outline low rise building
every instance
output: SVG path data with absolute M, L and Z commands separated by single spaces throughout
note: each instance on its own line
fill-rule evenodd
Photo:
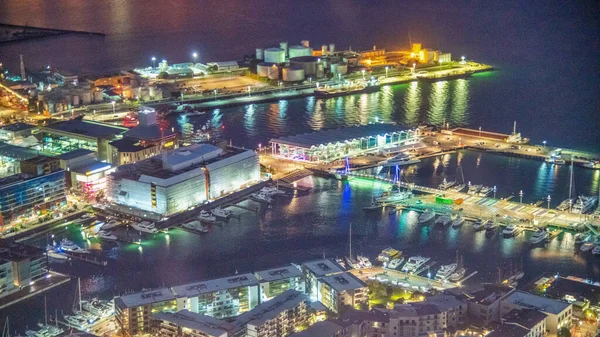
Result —
M 255 272 L 255 274 L 260 283 L 261 297 L 261 301 L 266 301 L 285 292 L 290 289 L 296 290 L 305 293 L 305 284 L 304 277 L 298 266 L 292 264 L 284 267 Z
M 301 268 L 305 278 L 306 286 L 306 291 L 314 302 L 317 300 L 319 291 L 318 284 L 318 279 L 324 276 L 343 272 L 344 270 L 340 265 L 333 261 L 329 259 L 324 259 L 320 260 L 312 261 L 302 263 Z
M 97 160 L 96 152 L 85 149 L 79 149 L 56 156 L 60 163 L 60 167 L 65 170 L 66 176 L 66 188 L 87 200 L 94 200 L 104 196 L 107 185 L 107 178 L 110 173 L 114 171 L 114 166 L 108 163 Z
M 516 290 L 513 288 L 505 285 L 487 284 L 483 284 L 483 288 L 473 292 L 470 296 L 469 300 L 467 304 L 469 316 L 473 324 L 482 325 L 482 327 L 491 327 L 500 322 L 501 312 L 501 300 L 511 294 Z
M 429 333 L 436 333 L 445 329 L 444 319 L 441 311 L 435 304 L 421 303 L 412 303 L 410 304 L 396 305 L 393 310 L 388 310 L 390 326 L 390 336 L 409 337 L 414 337 Z
M 322 277 L 317 280 L 318 288 L 317 299 L 324 304 L 327 308 L 336 313 L 340 313 L 349 308 L 359 309 L 368 306 L 368 288 L 366 284 L 351 273 L 340 273 Z
M 389 319 L 389 315 L 387 312 L 376 310 L 367 311 L 349 310 L 339 317 L 337 321 L 342 322 L 348 331 L 349 335 L 353 337 L 355 336 L 382 337 L 386 337 L 390 336 L 389 332 L 390 326 Z
M 10 261 L 11 264 L 10 269 L 5 262 L 0 270 L 4 269 L 5 289 L 9 290 L 29 285 L 39 279 L 46 277 L 48 271 L 47 266 L 47 260 L 45 255 L 45 251 L 39 248 L 16 243 L 12 243 L 0 249 L 0 261 Z M 12 277 L 13 288 L 9 284 Z
M 10 144 L 2 142 L 0 142 L 0 177 L 5 177 L 16 174 L 20 173 L 20 161 L 33 158 L 39 155 L 38 151 L 31 148 L 23 147 Z
M 502 300 L 501 309 L 502 307 L 502 316 L 514 309 L 535 309 L 547 315 L 546 324 L 546 328 L 549 336 L 556 336 L 559 329 L 566 327 L 570 328 L 571 326 L 573 310 L 572 304 L 557 300 L 539 296 L 522 291 L 515 291 Z
M 11 144 L 18 143 L 27 138 L 33 135 L 37 130 L 37 126 L 24 123 L 15 123 L 1 126 L 0 127 L 0 140 Z
M 341 321 L 335 320 L 328 320 L 324 321 L 318 322 L 312 325 L 305 330 L 290 335 L 290 337 L 350 337 L 350 328 L 344 325 Z
M 184 308 L 182 301 L 178 301 L 175 293 L 169 288 L 161 288 L 122 296 L 115 298 L 115 316 L 117 325 L 122 334 L 126 336 L 134 336 L 152 332 L 152 315 L 161 312 L 169 312 L 174 313 Z
M 12 266 L 12 261 L 4 259 L 0 259 L 0 297 L 4 296 L 11 292 L 15 288 L 13 279 Z
M 253 309 L 235 318 L 232 323 L 235 327 L 233 336 L 237 337 L 285 337 L 300 329 L 308 326 L 309 318 L 309 301 L 306 295 L 296 290 L 290 289 L 275 297 L 257 306 Z
M 454 331 L 458 329 L 460 325 L 465 324 L 467 313 L 467 305 L 466 298 L 443 293 L 433 296 L 427 297 L 426 302 L 427 303 L 436 305 L 440 310 L 442 318 L 442 322 L 448 330 Z
M 502 316 L 502 325 L 515 325 L 527 330 L 527 334 L 523 335 L 525 337 L 541 337 L 546 336 L 546 323 L 547 315 L 539 311 L 532 309 L 514 309 Z
M 191 337 L 229 337 L 233 327 L 230 323 L 205 315 L 194 313 L 187 310 L 182 310 L 175 313 L 163 312 L 152 315 L 155 322 L 152 335 L 158 337 L 178 337 L 182 336 Z
M 60 159 L 40 155 L 33 158 L 27 159 L 20 162 L 20 173 L 27 174 L 33 176 L 39 176 L 51 173 L 60 170 Z

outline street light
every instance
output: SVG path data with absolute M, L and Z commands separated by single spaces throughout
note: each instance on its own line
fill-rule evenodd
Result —
M 361 70 L 362 76 L 363 81 L 365 78 L 365 69 L 363 69 Z
M 248 90 L 249 98 L 251 95 L 251 88 L 252 87 L 248 86 Z
M 114 101 L 110 102 L 112 103 L 113 110 L 113 114 L 117 113 L 115 112 L 115 108 L 116 102 Z
M 479 130 L 479 137 L 481 137 L 481 129 L 482 129 L 480 125 Z
M 154 57 L 151 57 L 152 64 L 152 68 L 155 68 L 155 65 L 156 57 L 152 56 Z
M 520 203 L 522 203 L 523 193 L 523 192 L 521 189 L 519 194 L 520 198 Z
M 546 147 L 546 143 L 547 143 L 544 139 L 543 143 L 544 147 Z
M 196 63 L 198 55 L 195 51 L 192 55 L 194 62 L 195 63 Z
M 388 73 L 389 67 L 387 66 L 385 67 L 386 75 L 386 79 L 388 77 Z
M 496 197 L 497 187 L 498 186 L 494 185 L 493 190 L 494 200 Z
M 550 207 L 551 196 L 549 195 L 547 196 L 548 210 Z

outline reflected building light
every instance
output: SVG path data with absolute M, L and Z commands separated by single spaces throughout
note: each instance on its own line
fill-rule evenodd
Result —
M 427 119 L 429 124 L 441 126 L 443 125 L 448 107 L 449 101 L 449 97 L 448 90 L 449 86 L 448 81 L 440 81 L 432 84 L 431 89 L 429 101 L 430 103 Z
M 452 102 L 450 112 L 450 118 L 449 118 L 453 125 L 468 125 L 468 118 L 467 113 L 469 101 L 469 81 L 465 79 L 458 79 L 453 82 L 454 86 L 454 90 L 452 97 Z
M 404 100 L 404 111 L 405 115 L 404 119 L 404 123 L 409 126 L 416 126 L 419 122 L 419 112 L 421 104 L 422 97 L 418 82 L 414 81 L 409 83 L 406 94 Z

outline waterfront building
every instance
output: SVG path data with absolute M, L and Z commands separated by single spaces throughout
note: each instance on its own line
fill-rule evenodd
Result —
M 37 129 L 36 126 L 24 123 L 15 123 L 11 124 L 0 126 L 0 140 L 12 144 L 17 144 L 21 143 L 26 139 L 34 134 Z
M 465 323 L 467 312 L 467 304 L 465 296 L 455 296 L 444 293 L 443 293 L 427 297 L 426 302 L 427 303 L 437 306 L 440 311 L 443 325 L 450 330 L 455 330 Z
M 230 333 L 233 329 L 233 325 L 224 321 L 205 315 L 191 312 L 187 310 L 182 310 L 175 313 L 163 312 L 152 315 L 155 322 L 153 332 L 153 336 L 160 337 L 178 337 L 182 336 L 191 337 L 229 337 Z
M 296 290 L 290 289 L 269 300 L 262 303 L 251 310 L 236 317 L 232 323 L 234 327 L 233 337 L 284 337 L 289 335 L 298 329 L 306 327 L 309 321 L 309 303 L 308 296 Z
M 600 282 L 591 283 L 589 280 L 572 276 L 565 277 L 561 276 L 556 277 L 552 276 L 552 277 L 545 278 L 550 285 L 545 290 L 545 295 L 557 299 L 568 301 L 574 303 L 574 309 L 576 309 L 576 302 L 589 302 L 593 305 L 600 304 Z
M 351 329 L 346 326 L 339 320 L 329 320 L 318 322 L 312 325 L 305 330 L 290 335 L 290 337 L 350 337 L 349 330 Z
M 318 279 L 324 276 L 343 272 L 344 270 L 340 265 L 333 261 L 329 259 L 323 259 L 321 260 L 311 261 L 302 263 L 301 268 L 304 275 L 305 280 L 306 284 L 306 291 L 313 301 L 317 300 L 319 291 L 318 286 Z
M 24 160 L 20 162 L 20 173 L 27 174 L 33 176 L 39 176 L 51 173 L 60 170 L 60 159 L 40 155 L 29 159 Z
M 115 298 L 115 314 L 117 325 L 123 335 L 128 336 L 132 336 L 151 332 L 152 328 L 152 315 L 162 312 L 176 312 L 184 308 L 182 301 L 178 301 L 175 293 L 169 288 L 163 288 L 121 296 Z
M 41 128 L 40 134 L 43 151 L 57 155 L 75 150 L 80 148 L 87 149 L 97 152 L 99 159 L 109 161 L 109 143 L 114 140 L 122 138 L 123 134 L 129 129 L 123 127 L 84 120 L 82 116 L 69 120 L 61 121 Z
M 374 309 L 370 311 L 350 310 L 340 316 L 337 321 L 341 322 L 346 328 L 351 336 L 360 336 L 377 337 L 398 336 L 389 333 L 390 324 L 389 323 L 389 313 Z
M 446 327 L 442 315 L 442 311 L 436 305 L 427 303 L 412 303 L 408 304 L 396 305 L 393 310 L 388 310 L 390 325 L 390 331 L 397 333 L 391 336 L 408 337 L 413 337 L 435 333 L 444 331 Z
M 0 278 L 4 279 L 4 286 L 0 285 L 5 291 L 9 291 L 14 288 L 18 288 L 32 284 L 37 280 L 46 276 L 48 271 L 47 266 L 47 260 L 45 255 L 45 251 L 39 248 L 15 243 L 13 243 L 0 248 L 0 261 L 10 261 L 10 269 L 7 262 L 2 263 L 2 267 L 0 267 Z M 12 279 L 13 287 L 9 285 Z
M 501 300 L 513 293 L 516 289 L 505 285 L 487 284 L 483 284 L 483 288 L 476 291 L 471 294 L 467 305 L 469 317 L 473 322 L 484 327 L 491 327 L 495 323 L 499 323 L 501 315 Z
M 546 328 L 548 331 L 548 336 L 556 336 L 559 329 L 563 327 L 571 327 L 573 308 L 572 304 L 557 300 L 539 296 L 522 291 L 515 291 L 502 300 L 501 308 L 502 308 L 501 314 L 504 315 L 514 309 L 535 309 L 547 315 L 546 324 Z
M 96 152 L 85 149 L 79 149 L 56 156 L 60 161 L 60 167 L 66 172 L 66 188 L 90 201 L 105 194 L 105 190 L 107 186 L 107 177 L 115 168 L 111 164 L 97 160 Z
M 517 333 L 516 336 L 529 337 L 541 337 L 546 336 L 546 323 L 547 315 L 539 311 L 532 309 L 513 309 L 502 317 L 502 323 L 496 331 L 492 332 L 489 336 L 503 337 L 512 336 L 515 334 L 508 335 L 502 328 L 505 326 L 510 325 L 518 327 L 520 329 L 512 328 L 515 333 Z
M 319 131 L 297 135 L 271 139 L 272 149 L 272 154 L 290 160 L 314 162 L 328 162 L 347 157 L 357 156 L 361 154 L 379 152 L 394 149 L 400 149 L 405 146 L 417 143 L 421 137 L 419 129 L 406 130 L 394 124 L 383 124 L 379 123 L 360 126 L 350 127 Z
M 219 198 L 225 195 L 258 182 L 260 178 L 258 157 L 254 151 L 236 148 L 228 148 L 224 150 L 209 144 L 198 144 L 181 148 L 132 164 L 120 166 L 116 171 L 111 174 L 109 184 L 109 197 L 114 203 L 161 215 L 170 215 L 200 204 L 206 201 Z
M 14 288 L 14 282 L 12 268 L 12 261 L 4 259 L 0 259 L 0 297 L 7 295 L 7 293 L 11 292 Z
M 33 149 L 14 145 L 2 142 L 0 142 L 0 178 L 20 173 L 20 161 L 33 158 L 39 155 L 38 151 Z
M 39 214 L 43 214 L 61 206 L 66 202 L 65 183 L 65 174 L 63 170 L 58 171 L 38 176 L 22 173 L 0 179 L 0 226 L 15 222 L 21 220 L 30 220 Z
M 276 296 L 277 296 L 290 289 L 296 290 L 305 293 L 305 283 L 303 274 L 298 266 L 291 264 L 291 265 L 279 268 L 275 268 L 267 270 L 254 272 L 260 283 L 261 301 L 266 301 Z
M 368 288 L 366 284 L 351 273 L 340 273 L 322 277 L 317 280 L 318 288 L 317 299 L 330 310 L 336 313 L 340 313 L 349 308 L 360 308 L 368 304 Z
M 165 153 L 178 147 L 178 143 L 176 133 L 164 126 L 159 125 L 155 109 L 148 107 L 142 107 L 138 113 L 139 119 L 139 125 L 125 132 L 122 139 L 115 140 L 109 143 L 109 152 L 110 162 L 117 166 L 127 164 L 135 163 L 159 154 Z

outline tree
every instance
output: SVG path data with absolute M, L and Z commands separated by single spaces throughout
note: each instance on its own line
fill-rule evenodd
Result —
M 558 332 L 557 336 L 560 337 L 571 337 L 571 332 L 569 328 L 567 327 L 562 327 L 562 328 L 558 330 Z
M 168 79 L 169 77 L 168 73 L 166 72 L 160 72 L 157 77 L 157 78 L 162 79 Z

